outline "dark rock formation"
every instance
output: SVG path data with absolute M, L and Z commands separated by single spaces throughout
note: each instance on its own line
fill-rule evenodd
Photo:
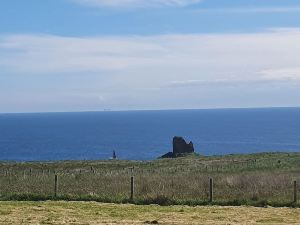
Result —
M 188 145 L 186 142 L 182 137 L 174 137 L 173 140 L 173 152 L 169 152 L 161 157 L 164 158 L 173 158 L 180 157 L 184 156 L 188 154 L 194 153 L 194 149 L 193 144 L 191 141 Z
M 186 142 L 182 137 L 174 137 L 173 140 L 173 154 L 180 154 L 193 153 L 194 151 L 193 143 L 191 141 L 188 145 Z
M 116 152 L 114 150 L 113 153 L 112 159 L 115 159 L 113 160 L 117 159 Z

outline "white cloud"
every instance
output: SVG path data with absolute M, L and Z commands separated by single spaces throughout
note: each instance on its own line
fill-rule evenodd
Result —
M 133 66 L 152 64 L 156 60 L 154 56 L 162 50 L 160 46 L 143 40 L 143 38 L 119 38 L 115 37 L 109 38 L 79 38 L 52 36 L 26 35 L 16 35 L 0 39 L 0 49 L 8 51 L 11 50 L 7 55 L 5 53 L 0 55 L 1 60 L 0 65 L 6 66 L 11 69 L 21 72 L 46 73 L 65 72 L 94 72 L 106 70 L 121 70 Z
M 269 105 L 293 105 L 298 104 L 300 77 L 300 62 L 298 57 L 300 50 L 300 29 L 280 28 L 259 33 L 233 34 L 211 34 L 139 36 L 107 37 L 66 37 L 46 35 L 10 35 L 0 37 L 0 63 L 1 77 L 10 76 L 15 76 L 14 80 L 35 80 L 38 90 L 45 87 L 49 94 L 47 101 L 44 97 L 42 101 L 50 102 L 57 109 L 88 110 L 106 108 L 118 109 L 155 108 L 175 108 L 264 106 Z M 8 99 L 22 104 L 18 99 L 26 99 L 27 103 L 32 101 L 33 96 L 41 96 L 37 90 L 35 94 L 29 85 L 28 89 L 20 85 L 20 90 L 14 93 L 15 87 L 5 91 L 0 89 L 0 94 L 4 95 L 17 96 Z M 58 98 L 61 102 L 59 106 L 55 105 Z M 51 97 L 54 88 L 55 96 Z
M 163 77 L 177 76 L 183 74 L 193 80 L 208 80 L 257 79 L 289 78 L 298 79 L 299 75 L 300 62 L 297 57 L 300 50 L 299 40 L 300 36 L 300 29 L 274 29 L 265 32 L 252 34 L 229 34 L 169 35 L 147 36 L 113 37 L 67 37 L 40 35 L 16 35 L 0 37 L 0 67 L 7 71 L 23 73 L 50 73 L 99 72 L 108 71 L 125 74 L 133 71 L 137 71 L 142 74 L 148 74 L 150 69 L 163 78 Z
M 300 66 L 298 67 L 284 68 L 272 69 L 268 69 L 260 71 L 260 73 L 263 77 L 267 79 L 280 80 L 300 80 Z
M 230 8 L 205 8 L 193 10 L 194 12 L 205 13 L 236 13 L 240 14 L 247 13 L 299 13 L 300 11 L 300 7 L 295 6 L 293 7 L 250 7 L 240 8 L 236 7 Z
M 193 4 L 198 3 L 203 0 L 71 0 L 73 1 L 80 4 L 89 6 L 102 7 L 122 7 L 135 8 L 146 7 L 175 6 L 181 7 Z
M 187 80 L 173 81 L 169 84 L 164 87 L 169 88 L 184 88 L 182 89 L 191 88 L 206 88 L 229 89 L 244 88 L 255 87 L 256 91 L 258 89 L 272 86 L 272 88 L 276 87 L 300 85 L 300 77 L 299 79 L 279 78 L 279 79 L 271 77 L 261 77 L 263 78 L 245 79 L 227 79 L 205 80 Z

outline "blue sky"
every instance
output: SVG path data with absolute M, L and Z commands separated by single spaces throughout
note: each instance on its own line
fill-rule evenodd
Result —
M 299 106 L 300 88 L 300 2 L 296 0 L 54 0 L 5 0 L 0 2 L 0 112 L 86 111 L 107 109 L 118 110 L 242 107 Z

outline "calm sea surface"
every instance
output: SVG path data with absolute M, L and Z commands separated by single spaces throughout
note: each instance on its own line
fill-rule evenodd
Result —
M 143 160 L 153 159 L 171 150 L 172 137 L 176 135 L 193 141 L 197 152 L 208 155 L 235 153 L 246 153 L 268 151 L 300 151 L 300 108 L 271 108 L 269 109 L 234 109 L 200 110 L 147 111 L 115 112 L 58 113 L 24 114 L 0 114 L 0 160 L 14 160 L 21 161 L 42 160 L 95 159 L 107 159 L 112 156 L 112 151 L 115 150 L 119 158 Z

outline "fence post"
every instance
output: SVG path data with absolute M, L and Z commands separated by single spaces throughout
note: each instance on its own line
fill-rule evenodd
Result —
M 130 192 L 130 200 L 133 201 L 134 195 L 134 167 L 130 167 L 132 168 L 129 168 L 131 173 L 131 177 L 130 181 L 131 185 Z
M 131 187 L 130 200 L 133 201 L 134 195 L 134 178 L 135 177 L 131 176 Z
M 59 175 L 55 174 L 55 181 L 54 194 L 55 199 L 57 197 L 58 189 L 58 176 Z
M 209 181 L 209 202 L 212 203 L 213 201 L 213 178 L 210 178 Z
M 293 184 L 294 188 L 294 203 L 297 203 L 297 181 L 296 180 L 293 182 L 294 186 Z

